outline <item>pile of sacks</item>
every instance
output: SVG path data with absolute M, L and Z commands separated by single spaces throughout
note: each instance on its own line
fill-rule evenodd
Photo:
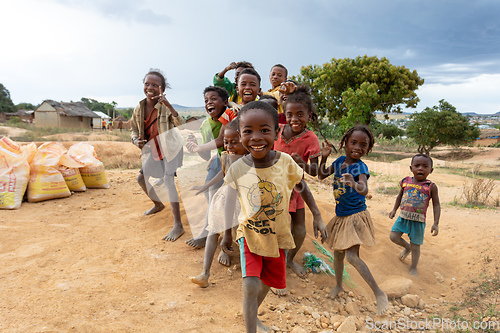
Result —
M 26 189 L 28 202 L 37 202 L 70 196 L 72 191 L 84 191 L 88 188 L 97 188 L 106 189 L 110 187 L 105 174 L 103 163 L 98 159 L 93 146 L 85 142 L 77 143 L 66 149 L 62 144 L 55 142 L 47 142 L 38 147 L 33 143 L 21 146 L 4 136 L 0 141 L 0 209 L 18 209 L 21 205 Z

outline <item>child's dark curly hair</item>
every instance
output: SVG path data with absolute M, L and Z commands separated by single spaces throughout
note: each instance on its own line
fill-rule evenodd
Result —
M 171 87 L 169 83 L 167 81 L 165 76 L 161 70 L 159 69 L 151 68 L 145 76 L 144 75 L 143 82 L 148 75 L 154 75 L 160 78 L 161 82 L 161 87 L 163 93 L 166 89 L 170 89 Z
M 343 136 L 340 142 L 340 146 L 339 149 L 341 150 L 345 145 L 352 134 L 352 133 L 356 131 L 360 131 L 365 133 L 368 135 L 369 139 L 367 154 L 370 153 L 374 145 L 375 140 L 372 132 L 369 127 L 368 127 L 364 125 L 357 125 L 352 127 L 351 127 Z
M 250 68 L 254 69 L 253 65 L 249 62 L 245 61 L 241 61 L 236 63 L 236 68 Z
M 204 89 L 203 94 L 204 95 L 208 92 L 212 91 L 217 93 L 221 98 L 224 101 L 228 101 L 229 97 L 229 96 L 228 92 L 224 88 L 217 86 L 209 86 Z
M 316 122 L 318 117 L 315 111 L 315 106 L 312 100 L 311 95 L 310 88 L 305 85 L 297 85 L 295 91 L 287 96 L 287 99 L 284 104 L 284 108 L 286 111 L 286 105 L 289 103 L 302 103 L 306 107 L 308 111 L 311 115 L 311 121 Z

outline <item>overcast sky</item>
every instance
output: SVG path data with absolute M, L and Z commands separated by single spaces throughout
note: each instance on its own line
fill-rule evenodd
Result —
M 161 68 L 173 88 L 166 95 L 172 103 L 188 106 L 203 106 L 203 88 L 212 83 L 212 76 L 233 61 L 251 61 L 263 78 L 262 89 L 270 89 L 268 75 L 272 64 L 283 63 L 292 75 L 299 73 L 301 66 L 313 64 L 321 65 L 333 58 L 351 58 L 364 55 L 386 57 L 393 65 L 402 65 L 419 73 L 426 82 L 417 92 L 421 100 L 416 111 L 438 104 L 439 99 L 445 99 L 456 107 L 458 111 L 491 114 L 500 110 L 500 1 L 423 0 L 419 1 L 387 0 L 340 1 L 336 0 L 239 1 L 229 0 L 195 1 L 136 0 L 0 0 L 0 28 L 2 32 L 0 58 L 0 82 L 9 90 L 14 103 L 26 102 L 37 104 L 48 98 L 60 101 L 80 100 L 83 96 L 105 102 L 116 101 L 119 107 L 133 107 L 143 98 L 142 79 L 149 68 Z M 227 77 L 234 79 L 232 70 Z

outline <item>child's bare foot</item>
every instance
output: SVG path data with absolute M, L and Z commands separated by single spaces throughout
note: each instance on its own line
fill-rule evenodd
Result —
M 173 229 L 165 236 L 164 235 L 163 240 L 169 241 L 173 241 L 172 242 L 176 240 L 181 236 L 184 234 L 184 230 L 183 226 L 174 225 Z
M 399 254 L 399 258 L 403 263 L 404 261 L 411 252 L 411 250 L 409 249 L 405 249 Z
M 228 267 L 231 265 L 230 255 L 222 251 L 219 254 L 218 258 L 218 262 L 222 265 Z
M 338 296 L 339 293 L 343 291 L 343 288 L 339 286 L 335 286 L 331 291 L 331 298 L 334 299 Z
M 203 238 L 193 238 L 186 241 L 187 244 L 192 247 L 196 249 L 199 249 L 205 247 L 206 241 L 206 237 L 201 237 Z
M 264 325 L 257 317 L 257 332 L 264 333 L 270 333 L 271 331 L 269 327 Z
M 288 295 L 289 291 L 285 288 L 283 289 L 279 289 L 271 287 L 270 290 L 276 295 L 282 297 L 280 296 L 284 296 Z
M 387 311 L 389 303 L 388 304 L 388 299 L 387 295 L 383 292 L 380 293 L 382 294 L 376 295 L 377 307 L 377 315 L 383 315 Z
M 163 210 L 166 207 L 161 203 L 156 203 L 152 208 L 144 212 L 143 215 L 151 215 L 159 212 Z
M 199 275 L 194 277 L 190 277 L 191 282 L 196 284 L 200 286 L 201 288 L 205 288 L 208 287 L 208 276 L 203 274 L 201 274 Z
M 418 273 L 416 268 L 414 268 L 410 267 L 409 274 L 410 275 L 416 277 L 418 277 Z
M 296 274 L 301 278 L 305 277 L 306 273 L 303 267 L 298 264 L 293 260 L 289 260 L 288 262 L 287 260 L 287 267 L 288 267 Z

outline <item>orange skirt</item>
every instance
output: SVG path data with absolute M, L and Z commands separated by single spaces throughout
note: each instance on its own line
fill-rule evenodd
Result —
M 339 251 L 344 250 L 356 245 L 362 245 L 371 246 L 375 245 L 375 233 L 372 221 L 368 211 L 364 209 L 364 211 L 347 216 L 340 217 L 336 216 L 327 224 L 328 238 L 325 242 L 329 245 L 331 249 Z

